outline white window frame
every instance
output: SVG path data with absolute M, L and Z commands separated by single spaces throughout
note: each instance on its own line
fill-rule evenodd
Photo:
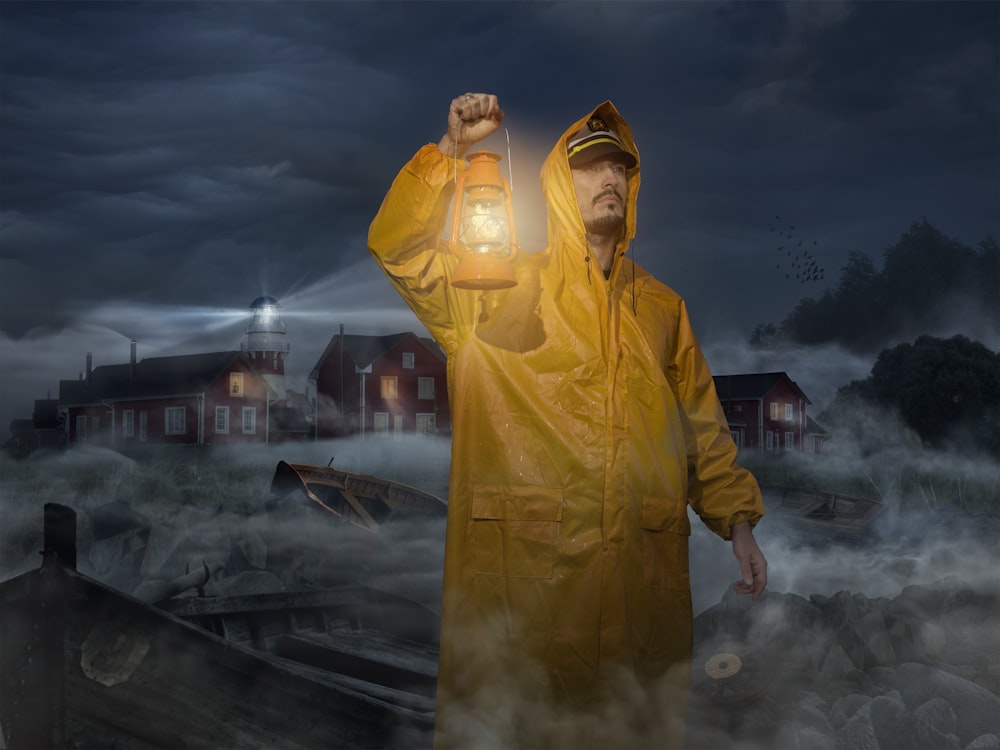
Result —
M 235 372 L 230 374 L 230 382 L 229 395 L 235 397 L 242 397 L 244 394 L 244 390 L 243 373 Z
M 433 400 L 435 397 L 435 379 L 432 377 L 418 377 L 418 399 L 427 400 Z
M 774 435 L 772 431 L 768 430 L 765 433 L 765 449 L 768 451 L 774 451 Z
M 732 439 L 738 450 L 741 450 L 743 447 L 742 440 L 743 430 L 730 430 Z
M 415 365 L 415 357 L 414 353 L 410 352 L 402 352 L 402 365 L 403 369 L 414 369 Z
M 770 420 L 778 420 L 778 412 L 779 404 L 776 402 L 770 402 Z
M 794 431 L 784 431 L 784 450 L 791 451 L 795 449 L 795 435 Z
M 403 415 L 398 413 L 393 415 L 393 430 L 394 436 L 400 436 L 403 432 L 403 426 L 404 420 Z
M 229 405 L 217 405 L 215 411 L 215 432 L 218 434 L 229 434 Z
M 389 419 L 389 412 L 383 411 L 377 411 L 373 413 L 373 433 L 376 435 L 388 435 Z
M 164 435 L 183 435 L 186 431 L 186 407 L 182 406 L 174 406 L 172 407 L 165 407 L 164 414 Z
M 145 443 L 148 439 L 148 412 L 142 411 L 139 415 L 139 440 Z
M 381 376 L 380 394 L 383 400 L 393 400 L 398 399 L 398 376 Z
M 790 403 L 785 404 L 785 419 L 786 423 L 794 423 L 794 405 Z
M 242 407 L 242 434 L 247 435 L 256 434 L 256 416 L 257 408 L 252 406 Z
M 428 435 L 436 432 L 436 418 L 434 413 L 416 413 L 416 435 Z
M 133 438 L 135 435 L 135 413 L 133 409 L 126 409 L 122 411 L 122 438 Z

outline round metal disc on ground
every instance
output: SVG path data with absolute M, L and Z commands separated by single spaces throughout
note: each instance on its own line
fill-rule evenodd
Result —
M 764 649 L 756 650 L 747 645 L 732 643 L 722 643 L 701 651 L 695 657 L 695 663 L 701 663 L 703 668 L 694 672 L 692 686 L 695 696 L 712 704 L 731 707 L 757 701 L 767 688 L 771 680 L 773 668 Z
M 708 659 L 705 664 L 705 671 L 712 679 L 720 679 L 732 677 L 738 673 L 742 668 L 742 661 L 739 656 L 731 653 L 721 653 L 713 656 Z

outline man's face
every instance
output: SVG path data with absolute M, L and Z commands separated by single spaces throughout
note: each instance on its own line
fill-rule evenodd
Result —
M 619 160 L 612 158 L 598 160 L 571 170 L 579 208 L 587 233 L 594 235 L 606 235 L 617 234 L 624 224 L 626 202 L 628 194 L 627 174 L 625 165 Z

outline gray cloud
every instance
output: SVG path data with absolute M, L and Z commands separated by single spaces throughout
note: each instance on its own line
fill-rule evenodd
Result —
M 307 332 L 288 320 L 293 352 L 307 352 L 314 338 L 326 340 L 346 313 L 333 308 L 356 283 L 371 291 L 350 314 L 359 331 L 388 309 L 403 329 L 418 327 L 382 280 L 348 273 L 366 268 L 366 229 L 396 171 L 416 148 L 439 137 L 450 97 L 470 89 L 497 91 L 507 114 L 522 240 L 531 249 L 545 242 L 537 179 L 541 158 L 565 125 L 607 97 L 613 99 L 636 129 L 644 166 L 637 259 L 687 297 L 698 333 L 707 342 L 747 337 L 755 323 L 781 318 L 807 290 L 774 274 L 767 226 L 777 213 L 816 239 L 829 286 L 852 249 L 876 256 L 920 217 L 969 245 L 999 233 L 997 7 L 991 3 L 372 3 L 22 3 L 0 4 L 2 129 L 0 140 L 0 324 L 4 348 L 2 421 L 26 413 L 41 384 L 73 376 L 86 348 L 79 331 L 105 329 L 126 338 L 171 307 L 241 310 L 259 293 L 285 299 L 313 285 L 336 281 L 325 319 Z M 201 326 L 175 330 L 174 345 L 203 350 L 217 340 Z M 91 319 L 93 310 L 129 306 L 131 317 L 112 325 Z M 31 353 L 64 349 L 64 364 Z M 506 138 L 488 144 L 506 155 Z M 34 373 L 11 370 L 14 360 Z M 29 391 L 8 392 L 22 380 Z

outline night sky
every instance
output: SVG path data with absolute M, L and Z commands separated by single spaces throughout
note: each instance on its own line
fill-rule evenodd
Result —
M 739 360 L 755 324 L 782 319 L 800 298 L 834 289 L 850 251 L 864 251 L 880 268 L 883 251 L 920 219 L 969 246 L 1000 235 L 1000 2 L 511 3 L 251 2 L 54 3 L 0 2 L 0 426 L 31 414 L 32 399 L 58 395 L 58 380 L 77 377 L 90 351 L 96 365 L 126 362 L 134 338 L 139 358 L 239 348 L 253 298 L 276 296 L 288 328 L 290 385 L 305 391 L 305 377 L 341 323 L 349 333 L 424 332 L 367 255 L 366 230 L 395 174 L 417 148 L 443 134 L 450 98 L 471 90 L 498 94 L 506 125 L 485 145 L 506 155 L 509 134 L 519 238 L 529 251 L 545 242 L 537 175 L 542 159 L 567 125 L 610 98 L 635 129 L 642 166 L 635 259 L 686 297 L 699 338 L 717 375 L 743 368 L 785 370 L 819 403 L 832 385 L 815 373 L 835 373 L 840 385 L 866 375 L 871 363 L 825 351 L 792 361 Z M 824 278 L 788 279 L 775 248 L 786 239 L 809 249 Z

